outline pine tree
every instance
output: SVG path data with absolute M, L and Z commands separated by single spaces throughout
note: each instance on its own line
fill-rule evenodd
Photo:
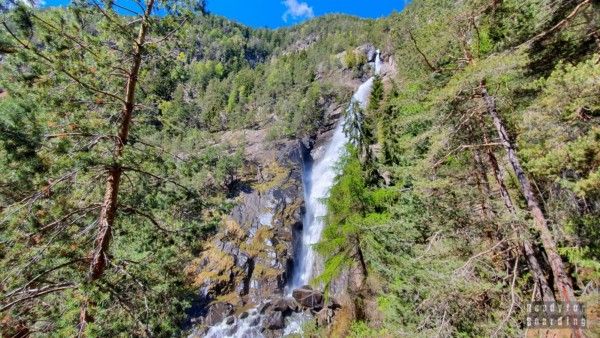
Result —
M 186 256 L 178 252 L 184 248 L 188 255 L 195 244 L 187 240 L 202 232 L 200 215 L 201 193 L 191 186 L 184 186 L 176 175 L 186 172 L 175 168 L 190 165 L 194 162 L 182 163 L 162 150 L 147 137 L 153 128 L 139 122 L 150 117 L 155 109 L 153 99 L 140 89 L 140 83 L 148 81 L 144 66 L 152 61 L 158 47 L 177 33 L 194 9 L 179 1 L 157 2 L 135 2 L 140 8 L 127 8 L 134 3 L 83 1 L 77 2 L 66 9 L 39 10 L 22 5 L 9 12 L 3 24 L 2 38 L 14 51 L 7 60 L 1 85 L 9 92 L 9 99 L 1 102 L 0 143 L 6 156 L 0 165 L 10 174 L 2 179 L 1 192 L 3 237 L 11 246 L 2 248 L 3 292 L 1 311 L 8 311 L 8 320 L 20 333 L 35 330 L 68 336 L 113 335 L 124 327 L 140 335 L 166 334 L 178 330 L 178 321 L 183 315 L 185 288 L 162 289 L 149 286 L 172 283 L 185 277 L 179 273 L 163 271 L 170 265 L 182 267 Z M 185 227 L 172 216 L 179 213 L 196 216 Z M 157 18 L 154 14 L 163 10 L 167 17 Z M 116 11 L 130 11 L 128 16 L 119 15 Z M 18 332 L 9 330 L 1 334 L 13 335 Z M 186 201 L 176 205 L 171 201 Z

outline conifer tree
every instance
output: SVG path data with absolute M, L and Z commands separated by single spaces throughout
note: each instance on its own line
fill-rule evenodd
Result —
M 2 189 L 2 227 L 12 248 L 2 256 L 3 296 L 0 311 L 9 313 L 8 320 L 18 331 L 10 330 L 1 333 L 9 335 L 37 330 L 68 336 L 112 335 L 124 326 L 140 335 L 166 334 L 177 330 L 177 322 L 183 315 L 183 297 L 165 306 L 149 306 L 151 302 L 164 303 L 163 298 L 188 293 L 183 287 L 170 290 L 149 289 L 151 284 L 169 283 L 184 277 L 180 272 L 159 272 L 170 264 L 182 266 L 184 256 L 177 257 L 169 244 L 184 247 L 194 245 L 185 238 L 200 231 L 200 192 L 179 182 L 173 169 L 184 165 L 144 138 L 144 132 L 151 131 L 146 124 L 139 124 L 151 116 L 155 103 L 140 87 L 140 83 L 147 81 L 145 65 L 151 63 L 158 48 L 172 37 L 202 3 L 179 1 L 75 1 L 66 9 L 39 10 L 19 3 L 5 15 L 6 19 L 2 24 L 2 39 L 14 52 L 3 66 L 7 71 L 1 85 L 9 92 L 9 99 L 1 102 L 0 140 L 9 161 L 1 164 L 18 175 L 6 177 Z M 179 213 L 197 216 L 185 229 L 171 216 Z M 169 200 L 187 201 L 177 206 Z M 155 16 L 162 11 L 164 17 Z

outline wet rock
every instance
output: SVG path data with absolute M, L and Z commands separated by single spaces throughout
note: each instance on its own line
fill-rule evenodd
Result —
M 273 330 L 265 332 L 265 338 L 279 338 L 284 336 L 283 334 L 283 330 Z
M 229 325 L 233 324 L 235 322 L 235 318 L 232 316 L 228 317 L 226 320 L 226 324 Z
M 250 322 L 250 326 L 253 327 L 259 325 L 260 321 L 261 318 L 258 316 L 256 317 Z
M 366 55 L 367 61 L 367 62 L 371 62 L 375 61 L 376 53 L 376 47 L 371 44 L 365 44 L 356 48 L 357 51 Z
M 261 314 L 265 314 L 265 313 L 271 306 L 272 305 L 270 301 L 267 301 L 259 306 L 258 311 Z
M 213 326 L 221 322 L 224 318 L 233 314 L 233 305 L 226 303 L 216 303 L 211 305 L 206 316 L 205 315 L 204 323 L 209 326 Z
M 250 314 L 246 311 L 244 311 L 244 312 L 240 314 L 239 318 L 242 319 L 244 319 L 248 317 L 249 315 Z
M 276 330 L 283 329 L 285 325 L 284 321 L 284 317 L 282 313 L 278 311 L 274 311 L 272 312 L 267 313 L 264 322 L 264 328 L 268 329 L 269 330 Z
M 294 312 L 298 312 L 300 309 L 300 308 L 299 304 L 294 300 L 296 299 L 291 298 L 287 298 L 288 306 L 290 310 Z
M 288 310 L 288 304 L 286 299 L 282 298 L 275 300 L 273 304 L 272 309 L 274 311 L 284 312 L 284 311 Z
M 273 303 L 273 305 L 272 310 L 281 312 L 285 315 L 288 315 L 289 313 L 298 311 L 299 307 L 296 301 L 292 298 L 281 298 L 277 300 Z
M 298 289 L 293 290 L 292 295 L 293 297 L 301 306 L 312 309 L 319 309 L 323 308 L 323 295 L 321 292 L 305 288 L 303 287 Z
M 286 287 L 293 262 L 294 246 L 301 228 L 304 205 L 302 175 L 304 159 L 315 158 L 315 148 L 324 149 L 330 135 L 323 133 L 333 131 L 347 105 L 323 99 L 320 103 L 326 108 L 326 127 L 321 128 L 319 133 L 301 140 L 268 140 L 267 128 L 228 131 L 223 133 L 219 144 L 243 145 L 245 150 L 245 163 L 229 196 L 235 204 L 230 213 L 224 220 L 219 232 L 212 239 L 200 258 L 197 274 L 204 301 L 201 315 L 207 314 L 210 302 L 220 296 L 225 296 L 234 309 L 240 312 L 261 303 L 256 309 L 261 315 L 257 316 L 253 313 L 242 313 L 234 318 L 233 327 L 239 318 L 249 322 L 256 321 L 255 330 L 259 329 L 266 325 L 268 315 L 273 318 L 272 312 L 280 312 L 283 318 L 305 309 L 318 310 L 324 306 L 322 293 L 318 292 L 303 298 L 305 303 L 301 306 L 293 299 L 280 301 L 276 295 L 281 295 Z M 229 307 L 225 308 L 214 307 L 202 322 L 206 325 L 213 326 L 234 314 Z M 270 303 L 264 303 L 265 299 L 271 299 Z M 302 289 L 313 291 L 307 286 Z

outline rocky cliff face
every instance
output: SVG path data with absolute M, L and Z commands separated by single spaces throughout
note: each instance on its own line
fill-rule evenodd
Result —
M 293 233 L 295 228 L 301 227 L 303 199 L 302 184 L 302 144 L 296 141 L 268 142 L 265 130 L 245 130 L 225 133 L 222 137 L 222 142 L 244 145 L 246 156 L 245 171 L 235 188 L 235 207 L 223 222 L 222 227 L 195 264 L 194 279 L 200 290 L 200 302 L 203 309 L 196 315 L 207 316 L 204 321 L 208 326 L 220 320 L 230 312 L 255 306 L 268 297 L 274 295 L 281 295 L 284 290 L 293 257 Z M 224 315 L 214 315 L 220 312 Z

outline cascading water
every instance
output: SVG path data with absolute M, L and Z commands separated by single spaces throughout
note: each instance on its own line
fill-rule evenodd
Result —
M 345 118 L 342 118 L 336 127 L 323 155 L 313 163 L 306 164 L 303 177 L 305 205 L 306 205 L 300 245 L 297 249 L 293 274 L 288 286 L 289 296 L 293 289 L 306 285 L 315 277 L 315 268 L 317 264 L 317 257 L 313 247 L 320 239 L 324 224 L 323 218 L 327 212 L 323 199 L 327 198 L 337 173 L 334 168 L 344 153 L 348 138 L 344 131 Z M 225 320 L 219 324 L 210 328 L 204 337 L 211 338 L 255 338 L 264 337 L 261 330 L 263 318 L 257 308 L 249 311 L 247 316 L 243 318 L 236 318 L 233 322 Z M 352 116 L 354 103 L 358 103 L 359 107 L 365 108 L 373 83 L 373 76 L 359 86 L 352 98 L 348 111 L 349 116 Z M 287 318 L 284 335 L 302 332 L 302 323 L 308 318 L 300 312 Z M 381 68 L 380 51 L 377 50 L 374 64 L 375 74 L 379 73 Z
M 308 284 L 314 276 L 314 269 L 317 262 L 313 247 L 320 239 L 324 224 L 323 218 L 328 212 L 322 199 L 327 198 L 336 176 L 335 166 L 339 161 L 344 152 L 348 139 L 344 131 L 344 118 L 337 125 L 323 156 L 313 164 L 312 169 L 306 170 L 303 178 L 305 190 L 305 201 L 306 209 L 303 222 L 302 242 L 298 253 L 290 290 Z M 374 79 L 370 78 L 359 87 L 352 98 L 352 102 L 357 102 L 361 108 L 365 108 L 366 104 Z M 351 104 L 349 109 L 353 109 Z
M 313 247 L 320 239 L 324 224 L 323 218 L 328 212 L 323 200 L 328 197 L 337 173 L 334 168 L 344 154 L 345 148 L 349 140 L 344 130 L 345 118 L 342 118 L 335 129 L 330 141 L 326 147 L 324 155 L 312 164 L 312 168 L 305 168 L 303 179 L 304 185 L 305 204 L 306 208 L 303 223 L 302 239 L 300 247 L 296 255 L 296 259 L 289 291 L 307 284 L 315 277 L 314 271 L 317 264 L 317 257 Z M 348 115 L 352 117 L 354 113 L 352 110 L 356 102 L 361 109 L 366 108 L 367 101 L 375 78 L 371 77 L 360 86 L 354 94 L 348 109 Z M 302 316 L 291 317 L 284 334 L 301 333 L 302 323 L 306 318 Z M 374 64 L 375 74 L 379 74 L 381 68 L 380 51 L 377 50 Z
M 374 68 L 375 66 L 375 72 L 376 74 L 380 74 L 381 69 L 381 65 L 380 50 L 378 49 L 377 48 L 376 53 Z

